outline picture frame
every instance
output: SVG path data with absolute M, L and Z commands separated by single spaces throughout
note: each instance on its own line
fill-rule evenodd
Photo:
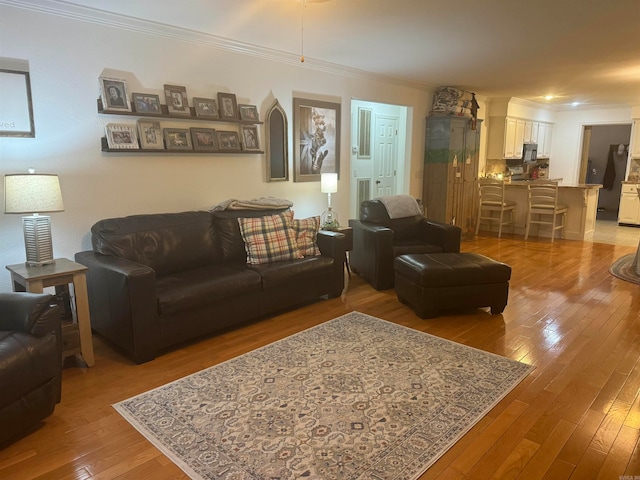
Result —
M 166 148 L 168 150 L 193 150 L 190 131 L 188 128 L 164 128 L 163 132 Z
M 219 91 L 217 95 L 218 99 L 220 118 L 226 120 L 238 120 L 238 110 L 236 98 L 235 94 L 220 92 Z
M 159 95 L 142 93 L 132 93 L 132 107 L 134 112 L 138 113 L 142 113 L 146 115 L 161 115 L 163 114 Z
M 217 130 L 216 134 L 218 142 L 218 147 L 219 151 L 224 152 L 241 152 L 240 140 L 238 132 L 232 131 L 223 131 Z
M 257 126 L 253 125 L 241 125 L 242 141 L 243 151 L 260 151 L 260 145 Z
M 140 144 L 142 149 L 164 149 L 163 136 L 163 132 L 159 121 L 152 120 L 138 119 L 137 124 L 138 133 Z
M 107 140 L 107 144 L 110 149 L 139 149 L 139 146 L 136 129 L 136 125 L 128 124 L 110 123 L 105 126 Z
M 294 182 L 320 181 L 321 173 L 339 173 L 340 133 L 341 104 L 294 97 L 293 113 L 294 129 Z
M 197 117 L 216 119 L 220 117 L 219 116 L 218 103 L 216 99 L 208 98 L 197 97 L 193 97 L 192 101 L 195 111 Z
M 0 137 L 14 137 L 35 138 L 35 125 L 33 111 L 32 97 L 29 71 L 0 68 L 0 102 L 1 107 L 0 112 Z
M 241 121 L 246 121 L 259 122 L 259 114 L 256 105 L 238 104 L 238 109 Z
M 184 86 L 165 84 L 164 87 L 165 97 L 168 113 L 171 114 L 191 116 L 191 111 L 189 107 L 186 89 Z
M 193 149 L 195 150 L 218 151 L 218 142 L 216 132 L 216 130 L 211 128 L 200 128 L 192 127 L 190 130 L 192 139 Z
M 99 79 L 102 103 L 104 111 L 110 111 L 131 112 L 131 103 L 129 99 L 128 88 L 125 80 L 117 78 L 105 76 L 100 76 Z

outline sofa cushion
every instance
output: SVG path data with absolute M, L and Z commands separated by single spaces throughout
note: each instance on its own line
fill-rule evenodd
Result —
M 259 275 L 255 272 L 246 268 L 245 264 L 230 265 L 226 264 L 216 264 L 164 276 L 157 279 L 156 290 L 160 315 L 168 315 L 187 310 L 199 308 L 208 303 L 213 303 L 220 300 L 239 295 L 252 291 L 259 291 L 261 287 L 261 280 Z
M 290 284 L 303 286 L 318 280 L 323 273 L 327 274 L 331 274 L 334 262 L 333 258 L 322 256 L 317 256 L 313 257 L 306 257 L 302 259 L 285 261 L 258 265 L 251 265 L 248 267 L 261 275 L 262 279 L 262 287 L 264 291 Z
M 136 215 L 102 220 L 91 226 L 93 250 L 104 255 L 121 257 L 154 269 L 158 276 L 182 271 L 219 261 L 215 254 L 210 213 L 202 211 L 192 211 L 190 212 Z
M 282 213 L 256 218 L 239 218 L 238 221 L 247 254 L 247 263 L 255 265 L 293 259 L 303 258 L 298 248 L 295 233 L 291 226 L 293 215 L 292 210 Z
M 302 219 L 293 219 L 292 227 L 296 234 L 297 246 L 303 256 L 317 256 L 321 254 L 316 242 L 320 223 L 320 217 L 318 216 Z

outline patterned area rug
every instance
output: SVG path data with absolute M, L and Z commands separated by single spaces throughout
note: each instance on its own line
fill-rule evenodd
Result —
M 184 378 L 114 405 L 118 412 L 193 479 L 252 480 L 327 479 L 352 480 L 416 479 L 527 375 L 534 367 L 356 312 L 343 316 Z
M 636 273 L 633 264 L 636 254 L 629 254 L 620 258 L 613 263 L 610 268 L 609 271 L 612 275 L 623 280 L 637 284 L 640 284 L 640 277 Z

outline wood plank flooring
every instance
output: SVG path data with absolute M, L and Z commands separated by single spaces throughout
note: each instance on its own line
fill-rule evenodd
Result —
M 609 275 L 608 267 L 620 256 L 636 251 L 634 246 L 538 239 L 523 240 L 506 235 L 501 239 L 486 235 L 463 243 L 462 250 L 479 252 L 513 266 L 508 307 L 502 315 L 491 316 L 486 308 L 452 313 L 424 321 L 396 299 L 394 290 L 376 292 L 354 274 L 343 297 L 319 302 L 185 345 L 142 365 L 134 365 L 94 334 L 96 365 L 91 369 L 68 367 L 63 371 L 63 398 L 53 414 L 35 431 L 0 452 L 0 476 L 3 480 L 48 479 L 182 479 L 187 477 L 113 410 L 112 404 L 354 310 L 534 365 L 536 369 L 420 478 L 425 479 L 616 479 L 640 474 L 640 288 Z

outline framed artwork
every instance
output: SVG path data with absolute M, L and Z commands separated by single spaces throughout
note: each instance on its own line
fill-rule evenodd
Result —
M 191 112 L 188 103 L 186 87 L 182 86 L 165 84 L 164 87 L 166 103 L 169 114 L 185 115 L 190 116 Z
M 196 113 L 196 117 L 200 117 L 216 119 L 219 118 L 218 107 L 217 101 L 214 99 L 197 97 L 193 97 L 192 102 Z
M 100 76 L 99 78 L 103 108 L 106 111 L 131 111 L 131 105 L 125 80 L 111 77 Z
M 298 98 L 294 98 L 294 109 L 293 113 L 294 129 L 294 181 L 298 182 L 311 181 L 320 181 L 320 173 L 339 173 L 340 131 L 341 104 Z
M 161 107 L 160 99 L 158 95 L 153 94 L 137 93 L 132 93 L 132 98 L 133 108 L 135 112 L 139 113 L 143 113 L 148 115 L 153 114 L 161 115 L 163 113 Z
M 216 134 L 218 142 L 218 147 L 221 152 L 237 152 L 241 151 L 240 145 L 240 141 L 238 133 L 234 131 L 216 131 Z
M 184 128 L 163 128 L 164 138 L 167 150 L 193 150 L 192 146 L 191 137 L 189 129 Z
M 241 130 L 243 142 L 243 150 L 248 151 L 259 151 L 260 149 L 258 134 L 258 128 L 254 125 L 249 126 L 247 125 L 241 126 Z
M 240 119 L 244 121 L 252 121 L 256 122 L 259 121 L 259 115 L 257 109 L 257 107 L 253 105 L 239 104 L 238 107 Z
M 28 71 L 23 71 L 0 68 L 0 136 L 5 137 L 16 137 L 35 138 L 35 125 L 34 121 L 30 80 L 30 75 Z
M 139 149 L 138 139 L 137 138 L 135 125 L 110 123 L 106 125 L 105 130 L 106 128 L 107 144 L 110 149 Z
M 226 120 L 238 120 L 238 112 L 236 98 L 235 94 L 219 92 L 217 93 L 220 114 L 220 118 Z
M 160 124 L 160 122 L 141 119 L 137 121 L 138 134 L 142 150 L 143 149 L 164 149 L 163 136 L 162 130 Z
M 208 128 L 197 128 L 194 127 L 190 128 L 193 145 L 194 150 L 218 151 L 218 146 L 216 132 L 214 129 Z

